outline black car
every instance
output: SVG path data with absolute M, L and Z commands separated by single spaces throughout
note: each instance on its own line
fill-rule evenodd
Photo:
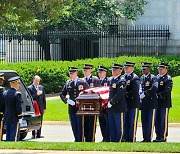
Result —
M 38 130 L 40 128 L 41 124 L 41 115 L 39 114 L 35 114 L 35 112 L 34 103 L 31 95 L 21 78 L 20 79 L 21 83 L 20 85 L 20 89 L 18 91 L 21 93 L 23 102 L 22 105 L 22 112 L 23 118 L 22 116 L 22 121 L 20 121 L 20 138 L 21 140 L 25 138 L 26 137 L 28 132 L 34 130 Z M 8 70 L 0 70 L 0 73 L 4 73 L 5 80 L 3 86 L 6 92 L 10 87 L 8 80 L 10 78 L 15 76 L 19 76 L 16 71 Z

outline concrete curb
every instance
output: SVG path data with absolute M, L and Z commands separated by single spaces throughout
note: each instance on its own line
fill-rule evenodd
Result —
M 43 125 L 70 125 L 70 122 L 68 121 L 43 121 Z M 169 127 L 180 127 L 180 123 L 169 123 L 169 125 L 168 123 Z M 138 123 L 138 127 L 141 127 L 143 125 L 140 123 Z M 99 123 L 96 124 L 99 125 Z

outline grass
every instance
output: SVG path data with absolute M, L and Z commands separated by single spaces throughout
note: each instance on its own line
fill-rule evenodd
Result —
M 44 116 L 44 120 L 49 121 L 69 121 L 67 108 L 67 104 L 65 104 L 59 99 L 57 100 L 51 100 L 47 101 L 47 110 L 45 115 Z M 173 78 L 173 83 L 172 98 L 172 102 L 173 106 L 170 110 L 169 117 L 169 122 L 174 123 L 180 123 L 180 90 L 180 76 Z M 139 122 L 140 120 L 140 113 L 139 115 Z
M 133 152 L 172 152 L 170 153 L 180 152 L 180 143 L 85 143 L 69 143 L 47 142 L 0 142 L 0 149 L 17 149 L 36 150 L 53 150 L 72 151 L 114 151 Z

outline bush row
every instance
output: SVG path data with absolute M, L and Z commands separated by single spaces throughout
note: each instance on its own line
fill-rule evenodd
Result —
M 46 90 L 46 93 L 55 93 L 60 92 L 61 89 L 65 82 L 68 78 L 67 74 L 68 70 L 68 66 L 75 66 L 79 67 L 79 76 L 83 78 L 83 72 L 82 68 L 84 63 L 89 63 L 94 65 L 93 74 L 93 75 L 97 75 L 97 71 L 98 65 L 103 65 L 111 69 L 112 63 L 118 63 L 122 64 L 126 61 L 131 61 L 136 63 L 135 67 L 135 71 L 137 75 L 141 76 L 141 62 L 152 62 L 152 67 L 151 71 L 153 74 L 157 74 L 157 67 L 159 62 L 165 62 L 169 64 L 170 65 L 169 69 L 169 73 L 172 77 L 180 75 L 180 57 L 176 56 L 169 56 L 147 57 L 142 57 L 140 56 L 136 57 L 120 56 L 122 57 L 110 58 L 98 58 L 81 60 L 71 61 L 45 61 L 27 62 L 13 63 L 1 64 L 0 67 L 1 70 L 14 70 L 18 72 L 18 73 L 24 81 L 26 85 L 28 85 L 32 83 L 32 79 L 34 75 L 39 75 L 42 79 L 42 85 L 44 85 Z M 108 76 L 111 76 L 111 71 L 108 71 Z

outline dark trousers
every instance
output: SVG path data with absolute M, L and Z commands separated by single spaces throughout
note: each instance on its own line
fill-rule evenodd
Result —
M 124 113 L 108 113 L 109 131 L 110 129 L 110 141 L 113 142 L 119 142 L 119 141 L 121 142 L 124 130 Z
M 94 142 L 93 139 L 93 129 L 95 134 L 96 131 L 95 129 L 94 131 L 94 125 L 96 125 L 95 122 L 96 122 L 95 117 L 96 116 L 84 116 L 84 132 L 85 142 Z M 96 130 L 96 126 L 95 127 Z
M 109 142 L 110 140 L 109 128 L 108 119 L 108 114 L 101 114 L 103 115 L 99 115 L 99 121 L 101 132 L 103 138 L 103 142 Z
M 41 124 L 40 129 L 36 131 L 37 130 L 32 131 L 32 136 L 36 137 L 40 137 L 41 135 L 42 124 L 43 118 L 43 113 L 41 116 Z
M 141 111 L 141 115 L 142 127 L 143 137 L 144 141 L 148 141 L 147 142 L 152 140 L 153 133 L 154 127 L 155 113 L 155 109 L 142 109 Z
M 169 109 L 167 108 L 157 108 L 156 110 L 155 121 L 155 125 L 156 139 L 159 140 L 165 140 L 168 135 L 168 117 Z
M 128 109 L 126 113 L 125 114 L 124 130 L 124 138 L 123 138 L 125 142 L 135 142 L 136 140 L 136 134 L 137 126 L 138 112 L 138 108 L 133 108 L 135 109 Z
M 81 142 L 82 140 L 82 116 L 79 116 L 75 114 L 69 114 L 69 117 L 73 133 L 75 140 L 75 142 Z
M 19 122 L 12 122 L 14 123 L 5 122 L 6 130 L 6 141 L 19 141 L 20 135 L 20 131 Z

